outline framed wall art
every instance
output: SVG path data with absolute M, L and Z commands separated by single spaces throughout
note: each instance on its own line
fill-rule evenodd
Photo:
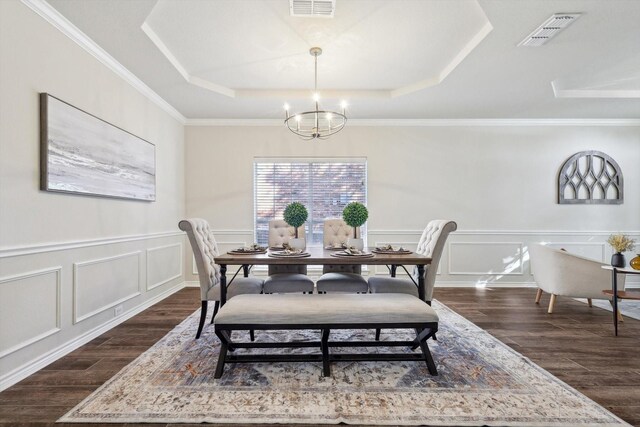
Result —
M 155 168 L 155 145 L 46 93 L 40 93 L 41 136 L 41 189 L 47 191 L 138 200 L 155 201 L 156 197 Z

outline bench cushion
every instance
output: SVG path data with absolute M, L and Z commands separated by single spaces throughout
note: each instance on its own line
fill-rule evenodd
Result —
M 298 325 L 329 324 L 347 327 L 352 324 L 434 323 L 439 321 L 436 312 L 426 303 L 411 295 L 387 293 L 383 294 L 321 294 L 305 295 L 295 294 L 239 295 L 228 301 L 219 311 L 215 319 L 215 326 L 231 325 L 290 325 L 294 327 Z

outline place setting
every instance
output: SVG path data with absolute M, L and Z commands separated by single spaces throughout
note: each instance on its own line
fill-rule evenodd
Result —
M 376 254 L 395 255 L 407 255 L 413 253 L 412 251 L 406 249 L 401 246 L 397 247 L 390 244 L 387 245 L 376 247 L 372 249 L 371 253 L 372 252 Z
M 355 257 L 362 258 L 369 257 L 373 257 L 374 255 L 373 253 L 351 247 L 349 247 L 338 252 L 334 252 L 329 255 L 336 257 L 340 257 L 344 258 Z
M 255 243 L 251 245 L 233 249 L 227 252 L 228 254 L 237 255 L 250 255 L 263 254 L 267 252 L 267 247 L 261 246 Z
M 289 258 L 294 258 L 309 257 L 310 253 L 300 249 L 286 249 L 274 251 L 270 249 L 268 255 L 268 256 L 272 257 Z

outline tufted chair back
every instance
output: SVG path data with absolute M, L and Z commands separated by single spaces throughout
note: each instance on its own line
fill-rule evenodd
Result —
M 291 238 L 295 238 L 295 233 L 294 228 L 290 226 L 283 220 L 269 220 L 269 228 L 268 243 L 269 247 L 277 247 L 282 246 L 283 243 L 288 243 Z M 268 265 L 268 275 L 285 273 L 302 274 L 307 274 L 307 265 Z M 298 234 L 299 238 L 306 238 L 305 227 L 301 226 L 298 230 Z
M 457 225 L 454 221 L 444 220 L 432 220 L 427 225 L 423 232 L 417 247 L 416 253 L 433 258 L 431 264 L 426 267 L 425 276 L 425 297 L 426 301 L 431 301 L 438 267 L 444 248 L 446 240 L 449 234 L 457 229 Z M 417 282 L 417 268 L 414 268 L 414 277 Z
M 220 267 L 215 262 L 214 258 L 219 255 L 217 243 L 210 228 L 209 224 L 206 220 L 197 218 L 183 220 L 179 222 L 179 228 L 187 233 L 194 255 L 198 272 L 201 290 L 201 300 L 207 301 L 207 294 L 209 290 L 220 283 Z
M 353 228 L 346 224 L 343 219 L 338 218 L 336 219 L 325 219 L 323 225 L 323 242 L 324 246 L 335 246 L 336 244 L 340 245 L 347 242 L 347 239 L 353 237 L 354 233 Z M 358 227 L 358 235 L 360 231 Z
M 353 227 L 348 226 L 343 219 L 337 218 L 333 219 L 325 219 L 323 225 L 323 247 L 339 245 L 346 243 L 349 238 L 353 237 Z M 323 274 L 331 272 L 350 273 L 361 274 L 361 265 L 323 265 Z M 360 231 L 359 226 L 357 231 L 359 236 Z
M 288 243 L 290 239 L 295 238 L 295 230 L 283 220 L 269 220 L 269 228 L 268 243 L 269 247 L 277 247 L 282 246 L 283 243 Z M 298 228 L 298 234 L 299 238 L 305 238 L 306 234 L 304 225 Z

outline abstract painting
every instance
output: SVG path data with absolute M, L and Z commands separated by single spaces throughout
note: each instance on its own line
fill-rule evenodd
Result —
M 155 201 L 155 145 L 77 108 L 46 93 L 40 93 L 41 121 L 41 189 L 48 191 L 149 201 Z

